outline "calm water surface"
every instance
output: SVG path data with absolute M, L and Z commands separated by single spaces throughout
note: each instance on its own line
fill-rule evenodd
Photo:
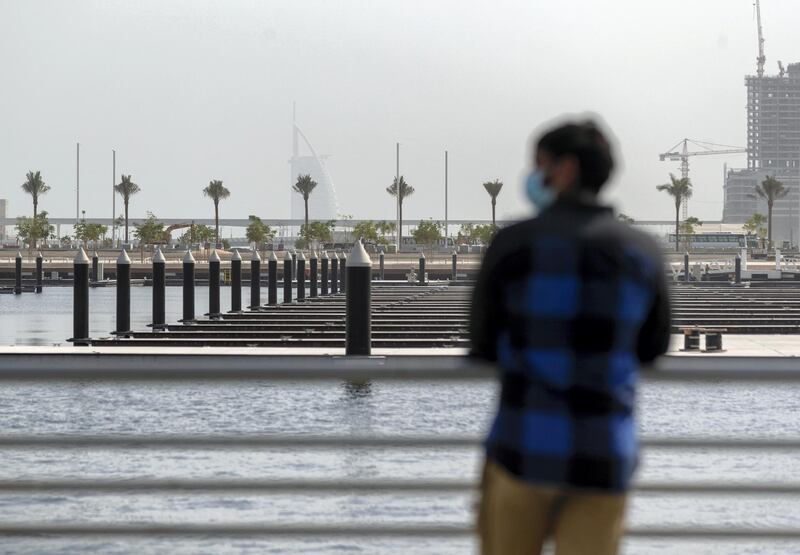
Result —
M 497 394 L 492 384 L 413 384 L 375 383 L 360 387 L 341 383 L 303 384 L 253 382 L 170 384 L 83 383 L 3 384 L 0 400 L 0 417 L 6 434 L 90 433 L 141 434 L 177 433 L 388 434 L 479 434 L 486 430 Z M 475 450 L 303 450 L 161 451 L 40 450 L 0 450 L 0 480 L 67 477 L 104 479 L 189 477 L 208 478 L 449 478 L 478 475 L 481 454 Z M 469 495 L 193 495 L 0 495 L 3 522 L 53 521 L 58 522 L 224 522 L 459 523 L 470 521 L 474 499 Z M 641 432 L 650 437 L 683 436 L 797 437 L 800 400 L 796 387 L 662 384 L 644 386 L 640 398 Z M 472 543 L 465 540 L 347 540 L 324 541 L 278 540 L 223 540 L 210 537 L 200 539 L 140 540 L 36 538 L 5 539 L 0 545 L 0 553 L 319 553 L 444 554 L 471 553 Z M 633 526 L 649 525 L 765 527 L 800 527 L 800 502 L 791 496 L 737 496 L 636 495 L 631 502 L 630 519 Z M 800 472 L 797 454 L 772 453 L 655 450 L 644 454 L 639 477 L 647 481 L 738 480 L 795 481 Z M 71 331 L 71 290 L 54 288 L 41 295 L 0 296 L 0 344 L 61 344 Z M 800 552 L 800 546 L 789 543 L 665 542 L 630 540 L 625 547 L 628 554 L 740 553 L 769 554 Z M 113 328 L 114 290 L 92 290 L 92 335 L 103 335 Z M 134 290 L 133 327 L 142 330 L 149 319 L 149 289 Z M 168 288 L 168 322 L 180 317 L 180 288 Z M 204 291 L 198 291 L 198 313 L 208 306 Z

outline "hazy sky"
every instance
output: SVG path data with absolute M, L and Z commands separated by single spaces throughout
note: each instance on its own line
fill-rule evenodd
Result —
M 519 181 L 528 161 L 529 136 L 536 127 L 561 113 L 591 111 L 601 114 L 617 135 L 624 164 L 608 194 L 611 200 L 636 219 L 670 219 L 671 201 L 654 189 L 678 163 L 660 162 L 657 155 L 684 137 L 734 145 L 745 145 L 745 73 L 755 73 L 756 30 L 752 0 L 644 0 L 502 1 L 428 0 L 210 1 L 120 0 L 70 1 L 0 0 L 0 197 L 10 198 L 10 216 L 30 213 L 30 201 L 19 188 L 28 170 L 39 169 L 52 189 L 40 202 L 53 216 L 70 217 L 75 215 L 75 142 L 80 141 L 82 207 L 89 216 L 111 216 L 111 148 L 117 149 L 117 172 L 131 173 L 143 191 L 132 200 L 132 216 L 150 210 L 163 217 L 211 217 L 213 204 L 200 193 L 210 179 L 222 179 L 233 195 L 221 207 L 222 216 L 289 217 L 292 101 L 297 101 L 299 123 L 319 153 L 327 154 L 342 213 L 359 218 L 393 218 L 395 207 L 384 189 L 393 179 L 395 142 L 401 142 L 401 171 L 416 190 L 403 209 L 407 218 L 444 218 L 443 150 L 450 150 L 450 218 L 489 218 L 490 204 L 481 182 L 499 177 L 506 185 L 498 200 L 498 217 L 517 217 L 528 210 Z M 777 72 L 777 61 L 800 62 L 796 33 L 800 7 L 797 0 L 762 0 L 768 73 Z M 723 162 L 744 166 L 744 156 L 692 158 L 690 172 L 696 189 L 689 213 L 707 221 L 721 219 Z

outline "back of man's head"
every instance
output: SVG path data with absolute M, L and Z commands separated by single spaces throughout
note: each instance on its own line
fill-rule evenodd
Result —
M 577 163 L 579 170 L 578 183 L 579 187 L 595 194 L 599 191 L 608 180 L 614 167 L 614 162 L 609 143 L 604 135 L 592 120 L 577 122 L 572 122 L 560 125 L 547 131 L 541 135 L 537 142 L 535 155 L 545 154 L 556 161 L 569 157 L 573 157 Z

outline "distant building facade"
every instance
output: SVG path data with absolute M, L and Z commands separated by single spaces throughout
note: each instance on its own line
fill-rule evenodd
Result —
M 7 218 L 8 208 L 8 199 L 0 199 L 0 218 Z M 6 225 L 0 225 L 0 242 L 7 240 Z
M 295 123 L 293 127 L 293 154 L 290 160 L 290 186 L 295 184 L 299 175 L 309 175 L 318 184 L 309 197 L 309 220 L 333 220 L 338 218 L 338 204 L 334 185 L 325 165 L 325 158 L 318 155 L 310 142 Z M 305 215 L 305 208 L 304 201 L 301 195 L 291 190 L 291 219 L 303 219 Z M 299 156 L 299 141 L 301 137 L 311 154 L 306 156 Z
M 727 171 L 724 188 L 723 221 L 727 223 L 743 223 L 755 213 L 767 214 L 766 201 L 757 197 L 754 188 L 768 176 L 776 177 L 790 191 L 786 197 L 775 201 L 773 212 L 773 241 L 790 241 L 794 244 L 800 243 L 800 63 L 793 63 L 778 75 L 760 77 L 748 75 L 745 79 L 747 90 L 747 168 Z

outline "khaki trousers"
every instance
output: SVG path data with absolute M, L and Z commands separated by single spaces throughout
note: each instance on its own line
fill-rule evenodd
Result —
M 626 495 L 573 491 L 530 484 L 521 481 L 493 462 L 487 462 L 484 470 L 481 501 L 478 519 L 478 527 L 482 555 L 539 555 L 545 542 L 550 536 L 554 539 L 556 555 L 616 555 L 624 530 L 624 519 Z

